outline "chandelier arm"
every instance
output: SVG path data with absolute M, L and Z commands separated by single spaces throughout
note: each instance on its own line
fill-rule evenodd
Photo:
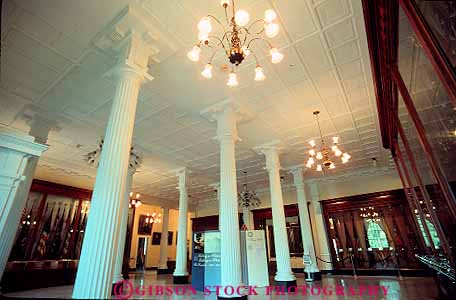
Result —
M 262 22 L 264 25 L 265 21 L 262 19 L 257 19 L 257 20 L 250 24 L 246 29 L 249 33 L 250 35 L 250 29 L 256 24 L 260 22 Z M 255 34 L 259 34 L 263 32 L 264 30 L 264 26 L 263 29 L 260 31 Z
M 273 45 L 267 40 L 261 37 L 255 37 L 257 38 L 252 38 L 254 39 L 250 40 L 247 46 L 247 48 L 249 48 L 251 43 L 254 41 L 258 40 L 262 40 L 263 41 L 271 48 L 273 48 Z
M 215 50 L 214 50 L 209 60 L 210 65 L 211 64 L 214 57 L 216 53 L 222 49 L 223 48 L 219 48 Z M 223 49 L 225 49 L 224 47 Z
M 259 66 L 258 58 L 254 51 L 253 52 L 250 48 L 250 50 L 253 55 L 255 59 L 256 65 Z
M 224 8 L 225 16 L 227 24 L 230 24 L 229 17 L 228 16 L 227 5 L 224 5 Z
M 212 38 L 213 38 L 217 40 L 218 40 L 219 43 L 216 45 L 215 46 L 220 46 L 220 45 L 226 50 L 224 43 L 223 45 L 223 40 L 216 36 L 211 35 L 207 37 Z M 214 46 L 211 46 L 210 46 L 208 42 L 206 45 L 212 47 Z
M 205 17 L 209 17 L 213 19 L 222 27 L 225 32 L 226 32 L 225 25 L 223 25 L 223 23 L 216 17 L 212 15 L 208 15 Z

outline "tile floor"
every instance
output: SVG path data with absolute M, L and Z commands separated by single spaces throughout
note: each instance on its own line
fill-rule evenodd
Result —
M 297 285 L 301 287 L 297 294 L 293 295 L 283 295 L 270 290 L 268 294 L 267 288 L 256 288 L 255 291 L 259 294 L 249 296 L 250 300 L 262 299 L 281 300 L 321 299 L 322 300 L 342 299 L 347 300 L 369 299 L 406 300 L 424 300 L 437 299 L 437 288 L 432 278 L 428 277 L 406 277 L 401 280 L 396 277 L 360 277 L 356 280 L 351 276 L 323 276 L 322 282 L 310 283 L 306 283 L 302 274 L 297 274 Z M 205 295 L 201 291 L 196 294 L 192 294 L 188 286 L 172 286 L 172 275 L 162 275 L 158 276 L 154 270 L 140 273 L 132 273 L 130 277 L 130 282 L 135 289 L 140 286 L 146 287 L 143 297 L 140 288 L 139 293 L 135 292 L 130 293 L 128 299 L 136 299 L 179 300 L 183 299 L 194 300 L 198 300 L 203 299 L 212 300 L 217 298 L 215 294 Z M 72 286 L 60 286 L 56 287 L 10 293 L 3 295 L 7 297 L 30 298 L 61 298 L 59 299 L 71 298 Z M 174 295 L 170 296 L 158 296 L 155 290 L 149 295 L 149 286 L 153 286 L 153 290 L 158 286 L 179 289 L 179 296 L 174 290 Z M 373 289 L 376 287 L 383 287 L 388 289 L 386 295 L 380 291 L 376 296 Z M 362 296 L 359 295 L 360 288 L 368 288 L 371 287 L 373 293 L 370 297 L 368 290 L 364 292 Z M 307 294 L 303 296 L 303 290 L 305 286 L 307 289 Z M 338 296 L 336 293 L 336 285 L 339 292 Z M 353 296 L 352 291 L 358 294 Z M 326 293 L 324 293 L 324 287 L 326 287 Z M 124 295 L 130 292 L 124 291 Z M 185 291 L 185 295 L 181 294 Z M 332 290 L 332 295 L 329 295 Z

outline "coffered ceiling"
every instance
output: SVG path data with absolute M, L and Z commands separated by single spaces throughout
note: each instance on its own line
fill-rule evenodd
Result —
M 253 80 L 253 60 L 246 59 L 238 73 L 240 85 L 234 88 L 225 86 L 227 74 L 222 67 L 227 63 L 225 57 L 219 55 L 214 62 L 214 78 L 209 81 L 199 76 L 206 60 L 194 64 L 186 58 L 186 52 L 193 46 L 197 33 L 196 24 L 201 17 L 209 13 L 217 15 L 223 12 L 217 0 L 143 0 L 133 1 L 109 0 L 90 1 L 51 0 L 11 1 L 5 2 L 2 31 L 0 118 L 1 125 L 29 132 L 27 116 L 43 116 L 56 122 L 56 127 L 50 134 L 48 142 L 50 147 L 40 160 L 36 177 L 52 181 L 91 188 L 97 171 L 84 161 L 84 155 L 95 149 L 104 133 L 116 84 L 102 75 L 115 63 L 114 57 L 95 46 L 93 39 L 128 3 L 136 5 L 163 28 L 162 34 L 176 42 L 177 51 L 160 62 L 151 65 L 149 71 L 155 79 L 143 85 L 140 92 L 134 132 L 134 145 L 143 157 L 143 162 L 134 179 L 134 190 L 164 199 L 175 200 L 177 179 L 172 170 L 186 165 L 191 171 L 190 194 L 194 202 L 214 195 L 209 185 L 219 181 L 219 147 L 214 139 L 216 126 L 200 116 L 200 111 L 209 105 L 232 97 L 246 105 L 255 117 L 237 127 L 242 141 L 237 144 L 236 151 L 238 176 L 247 170 L 250 187 L 267 188 L 268 182 L 264 157 L 254 153 L 253 147 L 278 139 L 286 146 L 281 158 L 282 167 L 302 164 L 305 159 L 309 140 L 317 137 L 318 133 L 312 111 L 321 110 L 322 132 L 328 138 L 336 134 L 340 137 L 341 147 L 353 156 L 347 165 L 338 165 L 332 173 L 339 174 L 372 168 L 371 157 L 377 158 L 378 167 L 392 167 L 388 153 L 381 145 L 362 9 L 361 0 L 238 0 L 236 5 L 249 11 L 252 19 L 260 18 L 266 8 L 273 8 L 278 14 L 282 32 L 271 41 L 286 55 L 281 64 L 271 65 L 265 48 L 256 48 L 267 79 L 258 83 Z M 323 176 L 312 171 L 305 174 L 308 178 Z

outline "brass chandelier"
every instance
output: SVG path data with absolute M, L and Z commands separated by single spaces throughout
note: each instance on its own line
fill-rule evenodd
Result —
M 212 61 L 218 51 L 223 49 L 231 65 L 231 71 L 228 76 L 227 85 L 231 87 L 238 85 L 238 79 L 235 70 L 250 54 L 255 58 L 256 63 L 254 81 L 263 81 L 266 77 L 262 68 L 259 64 L 257 56 L 252 50 L 253 42 L 262 41 L 266 43 L 270 49 L 271 62 L 274 64 L 280 63 L 284 56 L 264 37 L 272 38 L 278 35 L 279 31 L 279 25 L 275 22 L 277 15 L 275 11 L 271 9 L 265 11 L 264 19 L 259 19 L 249 24 L 250 17 L 247 11 L 240 9 L 236 11 L 234 0 L 223 0 L 219 2 L 225 11 L 226 24 L 222 23 L 219 19 L 212 15 L 208 15 L 202 18 L 198 24 L 198 43 L 187 53 L 187 57 L 192 61 L 199 61 L 202 46 L 213 49 L 212 55 L 201 73 L 202 76 L 208 79 L 212 78 Z M 211 35 L 212 29 L 212 20 L 219 24 L 223 31 L 223 35 L 219 37 Z M 230 9 L 232 15 L 229 17 Z
M 320 172 L 326 169 L 334 169 L 336 166 L 334 162 L 334 157 L 340 158 L 343 164 L 347 163 L 351 157 L 348 153 L 341 150 L 338 145 L 339 141 L 339 137 L 336 136 L 332 137 L 332 145 L 333 146 L 329 147 L 325 144 L 321 130 L 318 116 L 320 112 L 318 110 L 313 112 L 315 116 L 320 136 L 321 144 L 318 149 L 315 140 L 308 141 L 311 147 L 312 147 L 309 151 L 309 157 L 306 164 L 306 168 L 312 168 L 315 166 L 316 171 Z M 332 160 L 330 156 L 334 156 Z

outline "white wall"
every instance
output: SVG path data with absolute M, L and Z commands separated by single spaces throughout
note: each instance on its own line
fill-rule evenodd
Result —
M 130 268 L 136 268 L 136 261 L 138 242 L 140 237 L 148 237 L 148 244 L 146 264 L 146 268 L 158 267 L 160 256 L 160 245 L 152 245 L 152 236 L 153 232 L 161 232 L 162 228 L 162 223 L 157 223 L 153 225 L 152 231 L 152 235 L 138 235 L 138 229 L 139 219 L 141 215 L 156 213 L 161 213 L 163 216 L 163 209 L 158 206 L 143 204 L 136 209 L 135 216 L 132 238 L 130 257 Z M 167 247 L 168 253 L 168 260 L 175 260 L 176 254 L 176 233 L 178 226 L 178 210 L 170 209 L 169 214 L 169 225 L 168 230 L 173 232 L 173 243 Z M 188 224 L 190 228 L 187 233 L 187 239 L 191 240 L 191 221 L 192 213 L 189 213 Z

